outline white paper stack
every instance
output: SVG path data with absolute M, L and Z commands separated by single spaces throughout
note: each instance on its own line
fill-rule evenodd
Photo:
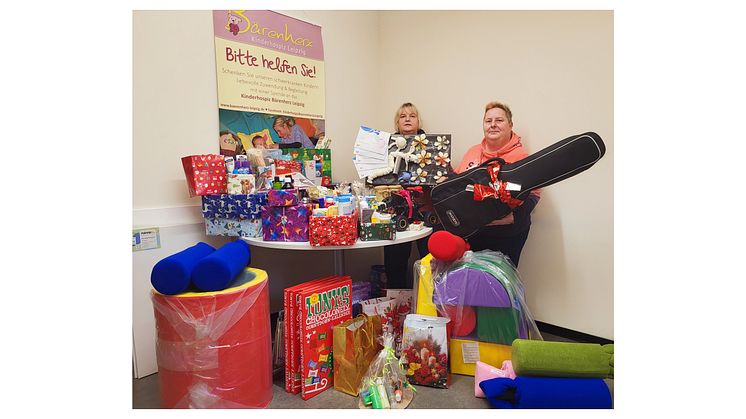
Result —
M 360 178 L 366 177 L 377 170 L 387 168 L 388 166 L 388 145 L 391 134 L 386 132 L 375 130 L 361 125 L 354 145 L 353 156 L 353 161 Z

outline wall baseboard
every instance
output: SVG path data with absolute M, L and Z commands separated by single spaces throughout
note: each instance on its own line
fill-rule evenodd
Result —
M 583 343 L 611 344 L 615 341 L 604 338 L 584 333 L 558 326 L 538 321 L 535 321 L 540 332 L 544 332 Z

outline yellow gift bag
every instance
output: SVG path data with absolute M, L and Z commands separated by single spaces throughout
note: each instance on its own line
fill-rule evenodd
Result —
M 334 389 L 354 396 L 358 395 L 362 379 L 367 371 L 370 364 L 383 347 L 377 338 L 381 331 L 381 316 L 360 315 L 333 327 L 333 341 Z

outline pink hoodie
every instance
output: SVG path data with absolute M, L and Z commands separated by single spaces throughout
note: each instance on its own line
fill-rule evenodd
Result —
M 527 157 L 528 153 L 524 150 L 520 137 L 513 131 L 512 136 L 508 142 L 496 152 L 490 152 L 486 150 L 486 139 L 484 139 L 478 144 L 468 149 L 462 160 L 460 165 L 455 170 L 456 173 L 461 173 L 465 171 L 478 166 L 485 161 L 491 158 L 500 157 L 504 159 L 506 163 L 512 163 Z M 533 191 L 538 197 L 540 194 L 540 190 Z
M 486 150 L 486 139 L 483 139 L 480 144 L 475 145 L 468 150 L 462 159 L 461 163 L 455 171 L 457 173 L 461 173 L 469 169 L 479 165 L 490 158 L 499 157 L 503 158 L 508 163 L 512 163 L 528 156 L 528 154 L 524 151 L 521 139 L 514 131 L 508 142 L 496 152 L 490 152 Z

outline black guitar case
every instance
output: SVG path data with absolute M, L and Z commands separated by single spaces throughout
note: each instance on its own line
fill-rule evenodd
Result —
M 431 194 L 434 209 L 445 230 L 466 239 L 477 233 L 487 224 L 508 214 L 527 197 L 531 190 L 548 186 L 575 175 L 591 167 L 605 154 L 605 146 L 599 135 L 593 132 L 589 132 L 566 138 L 519 161 L 507 164 L 500 158 L 491 159 L 474 168 L 455 176 L 433 187 Z M 475 186 L 479 191 L 479 195 L 484 195 L 483 191 L 487 191 L 485 199 L 475 200 Z

